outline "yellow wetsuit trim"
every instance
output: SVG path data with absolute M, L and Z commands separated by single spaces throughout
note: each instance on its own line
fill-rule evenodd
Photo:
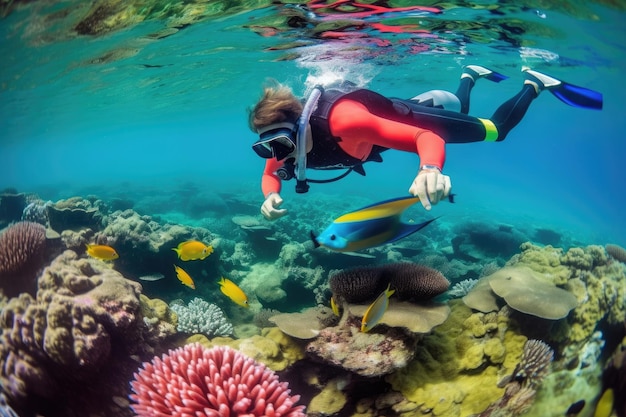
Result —
M 495 125 L 491 120 L 487 119 L 478 118 L 483 124 L 486 130 L 485 135 L 484 141 L 496 141 L 498 138 L 498 131 Z

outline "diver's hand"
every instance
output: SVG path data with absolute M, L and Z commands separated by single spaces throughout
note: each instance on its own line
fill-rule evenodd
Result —
M 261 212 L 266 219 L 270 220 L 274 220 L 279 218 L 287 214 L 287 209 L 278 209 L 283 202 L 283 200 L 278 193 L 273 192 L 268 195 L 261 208 Z
M 419 197 L 421 203 L 426 210 L 431 210 L 431 204 L 436 204 L 441 200 L 445 198 L 449 195 L 451 188 L 451 182 L 449 176 L 442 174 L 438 167 L 434 166 L 423 166 L 418 173 L 409 190 L 409 193 L 415 196 Z

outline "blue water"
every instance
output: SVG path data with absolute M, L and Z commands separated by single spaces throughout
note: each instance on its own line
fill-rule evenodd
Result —
M 552 10 L 510 8 L 510 15 L 497 16 L 479 8 L 453 8 L 438 15 L 423 14 L 430 22 L 438 20 L 487 22 L 491 19 L 520 19 L 533 29 L 520 36 L 519 46 L 498 39 L 501 30 L 436 31 L 432 37 L 420 35 L 427 51 L 412 54 L 403 41 L 412 35 L 368 32 L 371 38 L 387 39 L 391 46 L 377 46 L 370 43 L 326 40 L 311 35 L 311 31 L 291 29 L 262 37 L 249 26 L 278 20 L 287 7 L 267 7 L 195 23 L 171 36 L 156 40 L 145 37 L 166 27 L 167 20 L 152 19 L 100 37 L 74 35 L 66 20 L 46 20 L 49 12 L 69 6 L 65 2 L 54 9 L 34 6 L 18 8 L 0 22 L 0 87 L 0 187 L 39 193 L 43 199 L 55 199 L 106 188 L 110 193 L 136 185 L 166 188 L 189 180 L 211 189 L 254 190 L 250 195 L 260 206 L 259 178 L 263 163 L 249 147 L 256 137 L 247 127 L 247 110 L 260 95 L 260 86 L 269 76 L 285 82 L 301 95 L 314 79 L 336 76 L 351 79 L 389 96 L 409 97 L 433 88 L 455 90 L 462 65 L 480 63 L 511 76 L 499 85 L 482 80 L 473 92 L 471 114 L 488 118 L 501 102 L 516 93 L 522 81 L 520 70 L 523 64 L 604 93 L 604 109 L 598 112 L 568 107 L 546 92 L 532 105 L 525 118 L 504 142 L 449 146 L 445 173 L 451 176 L 458 203 L 437 206 L 433 213 L 448 215 L 448 220 L 475 218 L 501 221 L 523 228 L 530 224 L 568 232 L 585 244 L 626 243 L 626 229 L 623 160 L 626 154 L 623 102 L 626 96 L 624 12 L 584 4 L 588 19 Z M 322 194 L 363 195 L 374 201 L 405 195 L 419 165 L 417 156 L 393 151 L 385 153 L 385 163 L 367 167 L 367 177 L 352 175 L 339 183 L 312 186 L 307 198 Z M 291 183 L 283 191 L 288 209 L 297 210 Z M 307 41 L 305 46 L 288 48 L 288 42 Z M 420 18 L 408 16 L 413 25 Z
M 9 187 L 53 201 L 74 196 L 129 200 L 140 214 L 151 214 L 158 222 L 170 221 L 205 227 L 232 245 L 244 234 L 228 220 L 230 216 L 256 213 L 263 200 L 259 183 L 264 163 L 250 148 L 257 136 L 248 129 L 247 111 L 260 96 L 262 84 L 271 77 L 285 83 L 301 96 L 315 83 L 344 78 L 386 95 L 409 98 L 432 88 L 455 91 L 463 65 L 482 64 L 511 77 L 498 84 L 481 79 L 472 92 L 471 115 L 488 118 L 500 104 L 518 92 L 523 80 L 520 70 L 526 65 L 566 81 L 604 93 L 604 110 L 594 111 L 567 106 L 544 91 L 504 142 L 449 145 L 444 173 L 451 177 L 456 203 L 441 203 L 426 215 L 418 204 L 409 210 L 413 221 L 442 216 L 435 225 L 407 239 L 428 244 L 428 253 L 449 253 L 455 232 L 464 228 L 510 225 L 514 236 L 532 237 L 544 229 L 558 233 L 564 247 L 614 243 L 626 248 L 625 99 L 626 50 L 625 7 L 608 8 L 589 2 L 546 2 L 546 10 L 523 6 L 518 2 L 434 2 L 440 13 L 416 10 L 368 15 L 349 14 L 351 0 L 335 2 L 324 11 L 321 0 L 310 0 L 307 8 L 284 2 L 136 2 L 134 23 L 100 35 L 78 35 L 73 28 L 88 13 L 91 3 L 72 0 L 57 3 L 40 0 L 16 5 L 0 24 L 0 191 Z M 417 155 L 387 150 L 382 164 L 366 164 L 366 177 L 354 174 L 331 184 L 312 184 L 308 194 L 296 194 L 293 183 L 286 183 L 281 193 L 292 216 L 277 221 L 274 226 L 281 239 L 258 244 L 255 260 L 273 261 L 289 231 L 294 242 L 308 242 L 309 235 L 300 231 L 313 224 L 321 230 L 334 217 L 367 204 L 406 195 L 420 165 Z M 145 294 L 169 300 L 199 295 L 236 312 L 211 281 L 222 260 L 214 255 L 204 264 L 195 264 L 199 286 L 195 293 L 170 276 L 158 282 L 142 282 Z M 291 311 L 316 303 L 315 293 L 299 284 L 285 290 L 289 295 L 282 305 L 266 305 Z M 132 280 L 163 265 L 133 263 L 135 254 L 121 254 L 118 268 Z M 314 252 L 325 272 L 362 263 L 364 258 L 337 257 L 321 250 Z M 203 19 L 171 14 L 171 10 L 185 6 L 211 14 Z M 621 334 L 614 326 L 604 334 L 611 349 Z M 224 213 L 227 201 L 243 211 Z M 378 2 L 410 7 L 414 1 Z M 327 173 L 309 172 L 311 178 L 329 178 Z M 233 271 L 241 282 L 248 271 Z M 555 415 L 564 415 L 559 406 L 554 408 Z

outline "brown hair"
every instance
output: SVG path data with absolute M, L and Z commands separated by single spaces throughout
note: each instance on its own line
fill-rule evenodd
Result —
M 259 128 L 267 126 L 274 123 L 287 122 L 291 122 L 295 123 L 303 110 L 303 106 L 299 99 L 295 96 L 290 88 L 275 81 L 272 81 L 264 87 L 263 95 L 254 107 L 249 110 L 249 125 L 250 129 L 256 132 Z

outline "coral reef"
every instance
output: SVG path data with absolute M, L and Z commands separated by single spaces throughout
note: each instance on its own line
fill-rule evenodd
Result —
M 313 307 L 297 313 L 283 313 L 274 315 L 268 320 L 275 325 L 286 334 L 293 337 L 304 340 L 313 338 L 319 335 L 320 330 L 335 324 L 338 320 L 329 308 L 325 307 Z
M 104 202 L 95 198 L 89 199 L 85 199 L 81 197 L 73 197 L 65 200 L 60 200 L 47 206 L 47 215 L 50 228 L 60 233 L 65 230 L 78 230 L 82 228 L 86 228 L 99 229 L 106 211 Z
M 241 352 L 257 361 L 262 363 L 274 371 L 282 371 L 289 368 L 295 363 L 305 357 L 304 349 L 301 343 L 296 339 L 289 336 L 282 332 L 276 327 L 262 329 L 260 335 L 256 334 L 244 339 L 234 339 L 223 337 L 216 337 L 210 340 L 205 336 L 201 334 L 197 334 L 190 337 L 185 340 L 185 344 L 192 343 L 199 343 L 206 347 L 223 346 L 228 346 Z
M 479 414 L 479 417 L 506 416 L 514 417 L 526 413 L 532 406 L 538 388 L 549 372 L 549 367 L 553 359 L 554 353 L 552 349 L 545 343 L 539 340 L 532 339 L 526 342 L 524 346 L 522 356 L 519 363 L 511 375 L 501 381 L 499 385 L 504 385 L 505 390 L 504 394 L 500 399 L 489 406 L 486 410 Z
M 446 304 L 442 304 L 431 302 L 421 302 L 419 303 L 400 301 L 390 298 L 388 307 L 385 313 L 380 319 L 378 324 L 390 327 L 402 328 L 411 333 L 418 334 L 428 333 L 435 327 L 446 321 L 451 309 Z M 359 305 L 349 304 L 344 306 L 352 315 L 362 318 L 369 306 L 370 305 Z
M 131 383 L 133 393 L 130 398 L 136 403 L 131 406 L 138 416 L 152 417 L 176 414 L 193 415 L 201 413 L 206 416 L 221 417 L 232 415 L 239 415 L 277 417 L 283 416 L 296 417 L 304 417 L 304 406 L 295 406 L 299 399 L 299 395 L 290 395 L 287 382 L 280 382 L 277 375 L 264 365 L 259 363 L 239 352 L 228 347 L 206 348 L 199 344 L 192 344 L 171 351 L 160 358 L 156 357 L 149 363 L 144 363 Z
M 141 313 L 146 329 L 146 338 L 151 345 L 155 345 L 171 336 L 175 335 L 177 331 L 178 318 L 176 314 L 170 309 L 165 301 L 158 299 L 151 299 L 140 293 Z
M 371 377 L 384 375 L 405 367 L 412 358 L 417 340 L 416 336 L 410 335 L 398 328 L 389 328 L 384 332 L 373 332 L 365 333 L 360 331 L 361 320 L 346 312 L 338 326 L 325 328 L 321 330 L 316 338 L 307 344 L 306 349 L 307 354 L 319 361 L 332 364 L 360 375 Z
M 474 222 L 463 222 L 454 228 L 456 236 L 453 238 L 452 243 L 455 257 L 460 259 L 477 260 L 493 257 L 509 258 L 515 254 L 522 243 L 529 240 L 527 236 L 517 230 L 512 226 L 503 224 L 495 225 L 490 223 Z
M 46 202 L 40 199 L 37 199 L 27 204 L 22 213 L 21 220 L 24 221 L 29 221 L 41 224 L 49 228 L 48 207 L 52 204 L 50 201 Z
M 209 337 L 222 336 L 229 336 L 233 334 L 233 326 L 228 320 L 221 309 L 217 305 L 208 303 L 200 298 L 196 297 L 189 302 L 187 306 L 176 303 L 171 303 L 170 308 L 178 315 L 178 322 L 177 329 L 179 332 L 192 333 L 203 333 Z
M 626 263 L 626 249 L 618 245 L 612 244 L 606 244 L 605 247 L 606 252 L 614 259 L 620 262 L 625 263 Z
M 477 284 L 478 280 L 474 279 L 468 279 L 455 283 L 452 287 L 447 293 L 451 298 L 461 298 L 467 295 L 474 287 Z
M 34 295 L 36 288 L 36 275 L 45 260 L 46 250 L 46 232 L 44 226 L 37 223 L 24 221 L 16 223 L 4 230 L 0 236 L 0 288 L 6 296 L 12 297 L 24 292 Z
M 557 351 L 562 351 L 562 361 L 571 360 L 592 337 L 598 326 L 603 322 L 610 324 L 622 324 L 626 318 L 626 271 L 621 263 L 610 261 L 603 247 L 594 245 L 583 248 L 572 248 L 566 251 L 548 246 L 541 248 L 526 242 L 521 248 L 521 253 L 511 258 L 507 265 L 516 266 L 526 266 L 541 273 L 545 277 L 549 277 L 554 283 L 567 289 L 577 297 L 578 304 L 559 327 L 546 336 Z
M 66 251 L 55 259 L 43 272 L 39 279 L 36 299 L 25 293 L 16 298 L 12 298 L 2 310 L 0 325 L 0 382 L 18 412 L 27 414 L 42 411 L 53 403 L 58 407 L 58 415 L 73 415 L 80 410 L 84 415 L 96 410 L 104 415 L 128 416 L 127 406 L 117 404 L 112 398 L 124 398 L 127 394 L 126 382 L 132 373 L 137 355 L 154 354 L 154 346 L 144 342 L 145 325 L 142 319 L 139 298 L 141 287 L 138 283 L 128 280 L 102 262 L 94 259 L 79 259 L 73 251 Z
M 253 324 L 260 328 L 270 327 L 274 327 L 276 325 L 269 320 L 273 316 L 280 314 L 280 311 L 272 309 L 261 308 L 254 316 L 253 319 Z
M 432 268 L 408 262 L 401 262 L 382 265 L 356 268 L 341 271 L 330 276 L 329 285 L 334 295 L 347 301 L 357 303 L 371 300 L 375 298 L 389 285 L 394 289 L 396 298 L 415 300 L 427 300 L 445 292 L 449 286 L 448 280 L 438 271 Z
M 482 278 L 463 299 L 467 306 L 483 312 L 498 310 L 497 296 L 502 297 L 509 306 L 518 311 L 545 319 L 554 320 L 564 318 L 578 303 L 576 297 L 570 292 L 549 283 L 543 275 L 527 267 L 519 265 L 511 267 L 505 267 L 490 275 Z
M 509 306 L 518 311 L 547 319 L 554 320 L 564 318 L 578 303 L 576 298 L 572 293 L 542 281 L 540 276 L 529 268 L 509 267 L 487 277 L 489 284 L 493 292 L 504 299 Z
M 213 236 L 208 230 L 201 228 L 193 228 L 188 226 L 167 224 L 161 225 L 149 216 L 142 216 L 130 209 L 123 211 L 117 211 L 105 217 L 103 221 L 105 227 L 94 235 L 94 240 L 98 243 L 113 246 L 120 255 L 120 258 L 116 260 L 116 266 L 127 274 L 139 276 L 156 273 L 171 274 L 172 266 L 171 257 L 172 249 L 181 242 L 189 240 L 196 240 L 209 243 L 217 250 L 216 245 L 212 242 Z M 192 276 L 193 272 L 186 269 Z
M 519 361 L 526 338 L 519 334 L 517 325 L 504 308 L 497 313 L 473 313 L 459 300 L 450 300 L 451 312 L 448 319 L 429 334 L 424 336 L 417 346 L 414 359 L 405 367 L 385 377 L 394 390 L 399 392 L 411 403 L 415 413 L 425 416 L 440 416 L 455 417 L 466 416 L 483 411 L 493 402 L 502 396 L 504 390 L 498 387 L 498 374 L 511 373 Z

